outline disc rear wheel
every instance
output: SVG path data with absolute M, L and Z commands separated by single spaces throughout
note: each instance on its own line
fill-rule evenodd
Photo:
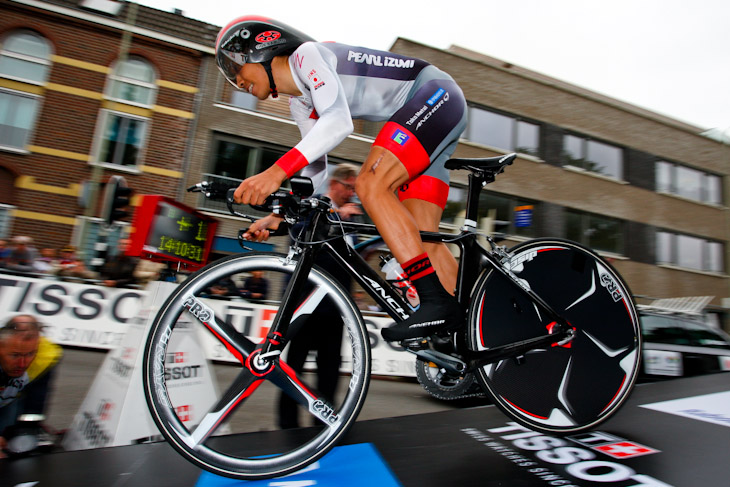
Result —
M 512 256 L 507 265 L 521 283 L 534 291 L 575 329 L 575 337 L 567 343 L 530 351 L 523 356 L 504 360 L 477 369 L 477 378 L 502 410 L 522 424 L 536 430 L 552 433 L 573 433 L 594 427 L 609 418 L 625 401 L 632 389 L 638 373 L 641 354 L 641 336 L 638 318 L 630 291 L 612 267 L 593 252 L 573 242 L 554 239 L 538 239 L 518 246 L 510 251 Z M 547 334 L 554 325 L 515 285 L 491 269 L 482 276 L 474 294 L 475 305 L 470 312 L 469 346 L 475 350 L 487 350 L 513 342 Z

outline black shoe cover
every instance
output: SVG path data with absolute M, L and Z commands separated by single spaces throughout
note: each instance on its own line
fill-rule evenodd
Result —
M 390 342 L 418 338 L 424 338 L 435 334 L 441 331 L 452 331 L 461 325 L 463 318 L 463 313 L 456 299 L 449 295 L 449 299 L 440 300 L 436 302 L 432 301 L 422 302 L 419 308 L 409 319 L 394 324 L 387 328 L 381 329 L 381 335 L 385 340 Z

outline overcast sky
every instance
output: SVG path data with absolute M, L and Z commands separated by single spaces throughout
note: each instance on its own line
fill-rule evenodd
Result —
M 468 48 L 706 129 L 715 128 L 730 132 L 730 1 L 726 0 L 419 0 L 367 0 L 360 2 L 337 0 L 281 0 L 253 2 L 238 2 L 230 0 L 136 0 L 142 4 L 168 11 L 179 8 L 186 16 L 221 26 L 236 16 L 252 14 L 273 17 L 305 31 L 317 40 L 328 40 L 387 50 L 399 36 L 444 50 L 452 44 Z

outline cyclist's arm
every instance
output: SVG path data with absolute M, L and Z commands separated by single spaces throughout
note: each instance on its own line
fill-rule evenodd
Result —
M 300 175 L 311 179 L 314 187 L 314 194 L 321 193 L 326 191 L 326 186 L 328 169 L 327 168 L 327 154 L 311 162 L 301 170 Z M 307 110 L 301 102 L 293 100 L 290 107 L 293 116 L 299 128 L 303 139 L 311 131 L 317 121 L 306 115 L 307 112 L 311 112 L 311 110 Z
M 242 236 L 246 240 L 251 241 L 262 242 L 268 240 L 272 231 L 274 231 L 278 229 L 283 220 L 281 216 L 272 213 L 252 223 L 252 224 Z
M 291 99 L 290 106 L 291 112 L 301 131 L 303 138 L 296 146 L 276 163 L 286 171 L 288 177 L 302 169 L 307 169 L 302 174 L 314 178 L 316 188 L 326 180 L 326 154 L 338 145 L 352 132 L 354 127 L 346 96 L 335 68 L 334 54 L 325 49 L 321 49 L 314 43 L 304 43 L 290 58 L 294 79 L 304 96 Z

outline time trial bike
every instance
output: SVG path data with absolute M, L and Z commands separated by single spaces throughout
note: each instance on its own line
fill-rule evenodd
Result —
M 215 474 L 247 480 L 282 476 L 303 468 L 322 457 L 341 440 L 358 416 L 366 397 L 371 369 L 370 335 L 354 298 L 327 272 L 314 263 L 318 255 L 326 254 L 336 261 L 395 321 L 405 320 L 413 311 L 407 300 L 351 247 L 348 234 L 378 235 L 373 225 L 340 221 L 328 200 L 311 196 L 311 182 L 302 178 L 291 178 L 291 189 L 275 192 L 260 209 L 278 213 L 287 221 L 293 241 L 288 253 L 248 251 L 212 262 L 179 285 L 159 309 L 150 331 L 144 352 L 144 391 L 151 415 L 167 442 L 189 461 Z M 486 394 L 509 418 L 534 430 L 551 434 L 573 434 L 594 427 L 611 417 L 627 399 L 637 378 L 641 353 L 641 333 L 632 293 L 614 268 L 596 253 L 575 242 L 554 238 L 537 238 L 507 249 L 477 231 L 479 193 L 516 158 L 516 154 L 480 159 L 450 159 L 448 169 L 470 171 L 465 220 L 459 233 L 422 232 L 423 242 L 443 242 L 458 247 L 460 253 L 456 296 L 464 310 L 465 321 L 458 330 L 424 339 L 406 340 L 399 345 L 455 382 L 473 376 Z M 174 382 L 166 370 L 175 356 L 167 351 L 175 333 L 192 327 L 212 336 L 237 362 L 236 372 L 218 377 L 220 392 L 194 426 L 187 423 Z M 318 332 L 317 309 L 324 305 L 336 310 L 342 321 L 342 356 L 345 384 L 333 398 L 325 398 L 314 388 L 311 372 L 296 373 L 286 362 L 289 344 Z M 224 280 L 237 281 L 255 271 L 264 271 L 272 287 L 265 305 L 273 319 L 256 340 L 231 310 L 252 306 L 243 295 L 211 300 L 209 289 Z M 281 430 L 267 418 L 276 415 L 279 394 L 294 399 L 314 425 L 295 429 Z M 204 182 L 190 188 L 212 198 L 226 197 L 230 213 L 251 220 L 257 218 L 240 212 L 233 207 L 232 191 Z M 479 243 L 483 236 L 489 246 Z

